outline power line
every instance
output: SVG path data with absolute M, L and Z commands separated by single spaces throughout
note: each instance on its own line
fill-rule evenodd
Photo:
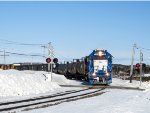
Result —
M 70 56 L 70 58 L 63 55 L 55 51 L 55 54 L 61 57 L 58 58 L 62 58 L 62 59 L 71 61 L 75 58 L 71 58 Z
M 47 44 L 36 44 L 26 43 L 22 43 L 8 40 L 2 39 L 0 39 L 0 41 L 7 42 L 4 44 L 9 44 L 18 45 L 31 46 L 42 46 Z
M 41 57 L 45 57 L 46 59 L 46 57 L 42 55 L 32 54 L 31 55 L 29 54 L 20 53 L 10 52 L 6 52 L 4 53 L 15 55 L 24 56 L 28 56 Z M 0 51 L 0 52 L 4 52 L 5 51 Z
M 150 51 L 150 49 L 144 48 L 140 48 L 144 50 Z
M 145 50 L 150 51 L 150 49 L 142 47 L 143 46 L 136 46 L 137 49 L 141 49 Z

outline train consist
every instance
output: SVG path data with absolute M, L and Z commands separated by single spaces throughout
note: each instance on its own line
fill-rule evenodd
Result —
M 56 64 L 56 66 L 53 70 L 53 72 L 64 75 L 68 78 L 73 79 L 71 78 L 79 79 L 83 79 L 87 80 L 90 84 L 108 84 L 112 83 L 112 55 L 106 50 L 93 50 L 93 51 L 90 55 L 85 57 L 86 58 L 78 59 L 74 59 L 72 63 L 67 62 L 63 64 Z
M 94 50 L 90 55 L 85 57 L 81 59 L 74 59 L 73 62 L 67 62 L 63 64 L 58 64 L 58 59 L 57 61 L 53 60 L 53 72 L 59 74 L 64 75 L 69 79 L 87 80 L 90 84 L 110 84 L 112 81 L 112 75 L 113 73 L 113 77 L 118 77 L 124 79 L 130 79 L 130 65 L 114 64 L 112 64 L 112 55 L 108 52 L 105 50 Z M 48 64 L 46 63 L 31 63 L 27 62 L 25 63 L 19 63 L 11 64 L 3 65 L 5 64 L 0 64 L 0 70 L 14 69 L 19 70 L 25 70 L 44 71 L 48 71 Z M 137 64 L 133 66 L 133 79 L 138 80 L 139 80 L 139 71 L 140 73 L 139 63 L 137 63 Z M 143 73 L 147 74 L 150 73 L 150 65 L 147 65 L 143 63 L 142 65 L 142 69 Z M 150 80 L 150 77 L 143 76 L 141 80 L 148 81 Z

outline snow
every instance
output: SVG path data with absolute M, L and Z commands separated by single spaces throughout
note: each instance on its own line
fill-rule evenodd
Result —
M 129 90 L 114 89 L 110 89 L 104 90 L 107 92 L 103 94 L 102 95 L 86 99 L 76 101 L 72 102 L 68 102 L 60 104 L 56 106 L 53 106 L 45 108 L 28 111 L 22 112 L 25 113 L 70 113 L 94 113 L 150 113 L 150 83 L 148 82 L 142 82 L 141 87 L 139 81 L 134 81 L 134 79 L 132 83 L 129 83 L 129 80 L 125 80 L 114 78 L 113 79 L 113 83 L 110 85 L 115 86 L 136 87 L 138 87 L 146 90 L 143 91 Z
M 51 82 L 48 80 L 46 80 L 46 78 L 43 74 L 43 72 L 27 71 L 8 70 L 5 71 L 1 70 L 0 71 L 0 97 L 9 96 L 20 96 L 34 94 L 44 93 L 49 91 L 53 91 L 58 88 L 60 88 L 60 86 L 55 82 Z
M 113 79 L 112 86 L 138 87 L 146 90 L 142 91 L 131 90 L 113 89 L 107 89 L 103 91 L 107 92 L 101 95 L 76 101 L 70 102 L 61 103 L 61 104 L 45 108 L 37 109 L 29 111 L 25 111 L 22 113 L 69 113 L 67 112 L 75 113 L 79 113 L 77 112 L 84 113 L 136 113 L 150 113 L 150 82 L 142 82 L 141 87 L 139 81 L 134 81 L 134 79 L 132 83 L 129 83 L 129 80 L 125 80 L 114 78 Z M 72 84 L 70 85 L 82 85 L 82 81 L 69 80 L 64 77 L 64 76 L 52 73 L 52 83 L 51 80 L 51 74 L 48 73 L 43 71 L 28 71 L 6 70 L 0 70 L 0 101 L 3 102 L 1 101 L 11 100 L 10 98 L 14 97 L 18 99 L 32 97 L 41 95 L 54 94 L 58 92 L 62 92 L 66 90 L 75 90 L 75 88 L 66 88 L 66 89 L 58 85 Z
M 61 75 L 55 74 L 53 72 L 52 78 L 53 76 L 53 82 L 55 82 L 59 85 L 81 85 L 82 82 L 80 81 L 73 80 L 65 79 L 67 78 L 63 75 Z M 50 78 L 49 76 L 48 78 Z M 48 75 L 48 74 L 47 73 L 47 75 Z
M 133 80 L 131 84 L 129 80 L 124 80 L 116 78 L 113 78 L 113 80 L 112 84 L 109 85 L 114 86 L 119 86 L 132 87 L 144 89 L 148 89 L 146 90 L 150 89 L 150 82 L 142 82 L 140 87 L 140 81 L 137 81 Z
M 71 80 L 66 79 L 63 75 L 54 74 L 53 72 L 52 77 L 52 83 L 51 80 L 51 74 L 47 72 L 41 71 L 28 71 L 30 70 L 25 71 L 21 71 L 10 69 L 12 70 L 0 70 L 0 98 L 11 96 L 22 96 L 38 94 L 42 94 L 48 92 L 55 92 L 56 90 L 63 91 L 65 91 L 59 85 L 71 84 L 75 84 L 77 85 L 81 83 L 82 82 Z
M 150 109 L 149 107 L 150 103 L 150 100 L 147 99 L 147 97 L 150 98 L 150 93 L 140 92 L 140 91 L 122 90 L 115 89 L 111 90 L 107 90 L 110 91 L 99 96 L 81 100 L 76 101 L 67 103 L 63 103 L 59 105 L 55 106 L 52 106 L 47 108 L 34 110 L 32 111 L 27 111 L 24 113 L 149 113 Z
M 76 101 L 63 103 L 56 106 L 53 106 L 45 108 L 22 112 L 25 113 L 150 113 L 150 91 L 137 91 L 129 90 L 111 89 L 107 89 L 105 93 L 99 96 L 89 98 Z
M 144 77 L 149 77 L 150 75 L 150 74 L 144 74 Z

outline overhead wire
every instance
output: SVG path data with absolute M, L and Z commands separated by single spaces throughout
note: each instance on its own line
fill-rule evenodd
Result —
M 140 49 L 150 51 L 150 49 L 142 47 L 143 46 L 134 46 L 138 49 Z
M 18 53 L 12 52 L 8 52 L 6 51 L 5 53 L 14 55 L 25 56 L 29 56 L 42 57 L 46 57 L 43 55 L 31 54 Z M 5 51 L 0 51 L 0 52 L 4 52 Z
M 0 41 L 6 42 L 4 43 L 7 44 L 11 44 L 18 45 L 31 46 L 42 46 L 47 44 L 38 44 L 26 43 L 22 43 L 8 40 L 4 39 L 1 39 L 0 37 Z
M 6 49 L 6 48 L 2 50 L 0 50 L 0 52 L 4 52 L 2 53 L 4 57 L 6 53 L 7 54 L 10 56 L 10 55 L 14 55 L 28 57 L 41 57 L 46 58 L 46 55 L 44 54 L 39 54 L 41 53 L 37 54 L 39 53 L 35 54 L 31 54 L 33 53 L 27 54 L 28 53 L 15 52 L 5 51 Z M 29 46 L 37 46 L 35 47 L 39 46 L 37 47 L 43 47 L 47 48 L 47 45 L 43 43 L 44 44 L 40 44 L 26 43 L 22 43 L 14 41 L 7 40 L 5 39 L 1 39 L 0 37 L 1 44 L 10 44 L 18 46 L 18 45 Z
M 31 46 L 38 46 L 47 48 L 46 44 L 36 44 L 26 43 L 22 43 L 8 40 L 4 39 L 1 39 L 0 37 L 0 41 L 2 41 L 6 43 L 4 44 L 9 44 L 18 45 Z M 8 53 L 18 55 L 19 55 L 30 56 L 25 54 L 19 53 L 5 52 Z M 55 53 L 62 57 L 64 58 L 62 59 L 68 59 L 69 60 L 74 58 L 69 58 L 59 54 L 60 53 Z M 29 55 L 32 56 L 40 56 L 38 55 Z M 0 52 L 4 52 L 2 51 L 0 51 Z M 44 54 L 43 57 L 45 57 Z M 42 56 L 42 55 L 41 54 L 41 56 Z
M 144 57 L 144 60 L 143 61 L 146 62 L 147 64 L 150 64 L 150 59 L 148 54 L 149 54 L 149 52 L 146 52 L 146 51 L 150 51 L 150 49 L 149 48 L 146 48 L 141 46 L 137 46 L 136 49 L 141 49 L 141 50 L 144 50 L 142 52 L 144 54 L 145 57 Z M 144 52 L 145 51 L 145 52 Z

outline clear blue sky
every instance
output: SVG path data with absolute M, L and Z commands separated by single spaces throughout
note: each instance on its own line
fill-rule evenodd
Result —
M 99 49 L 103 48 L 108 50 L 114 57 L 114 63 L 130 64 L 131 60 L 132 45 L 134 43 L 145 48 L 150 48 L 150 2 L 0 2 L 0 39 L 5 39 L 7 40 L 25 43 L 45 43 L 52 42 L 53 45 L 56 52 L 56 56 L 61 57 L 61 56 L 69 58 L 79 58 L 89 54 L 93 49 Z M 18 52 L 25 53 L 42 53 L 42 48 L 38 47 L 17 46 L 13 45 L 4 44 L 1 40 L 0 50 L 6 49 L 8 51 Z M 150 63 L 150 51 L 143 50 L 145 59 L 145 62 Z M 7 58 L 10 62 L 16 58 L 17 58 L 16 62 L 22 60 L 23 62 L 23 57 L 14 56 L 10 56 Z M 137 50 L 136 55 L 137 59 L 139 56 L 139 50 Z M 3 58 L 1 57 L 0 63 L 3 63 Z M 30 61 L 31 58 L 26 59 L 26 61 Z

